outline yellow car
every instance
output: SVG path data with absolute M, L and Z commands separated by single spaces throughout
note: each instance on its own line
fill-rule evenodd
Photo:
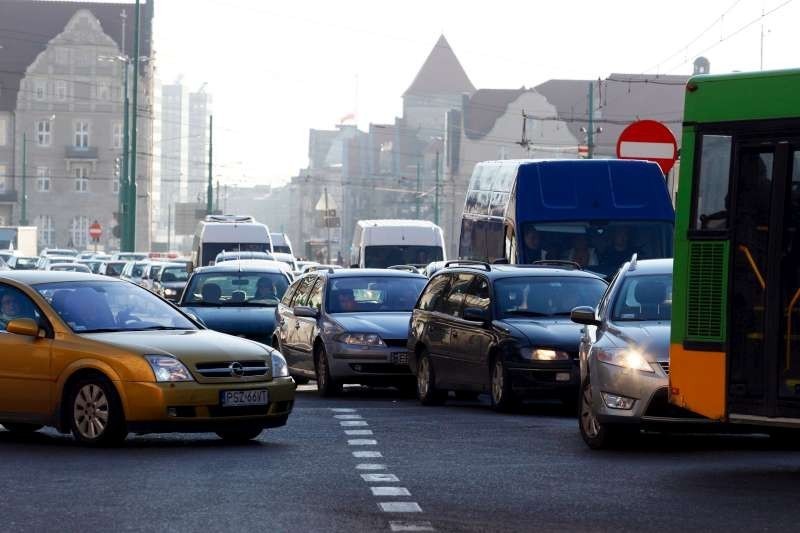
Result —
M 277 351 L 256 342 L 207 330 L 195 319 L 141 287 L 109 277 L 66 272 L 6 271 L 0 273 L 0 423 L 11 432 L 31 432 L 50 425 L 88 445 L 111 445 L 123 441 L 129 433 L 174 432 L 215 432 L 224 440 L 239 441 L 254 439 L 266 428 L 284 426 L 293 406 L 295 387 L 284 358 Z

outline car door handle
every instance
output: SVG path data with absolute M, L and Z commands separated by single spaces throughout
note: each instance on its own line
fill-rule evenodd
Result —
M 295 329 L 300 329 L 301 325 L 298 321 L 295 325 Z

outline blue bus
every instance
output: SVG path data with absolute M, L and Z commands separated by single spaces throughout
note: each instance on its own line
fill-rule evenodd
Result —
M 585 269 L 609 276 L 636 252 L 640 258 L 670 258 L 673 252 L 674 210 L 663 174 L 655 163 L 643 161 L 610 160 L 510 160 L 482 162 L 476 165 L 471 178 L 463 213 L 458 257 L 465 259 L 516 264 L 528 264 L 543 260 L 572 261 Z

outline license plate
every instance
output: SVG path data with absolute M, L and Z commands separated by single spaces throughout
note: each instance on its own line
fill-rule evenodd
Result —
M 560 372 L 556 374 L 556 381 L 563 382 L 570 381 L 571 377 L 570 373 L 566 372 Z
M 230 390 L 221 392 L 221 405 L 224 407 L 248 406 L 261 405 L 267 405 L 269 401 L 267 390 Z
M 409 357 L 407 352 L 392 352 L 390 355 L 390 359 L 391 363 L 396 364 L 408 364 Z

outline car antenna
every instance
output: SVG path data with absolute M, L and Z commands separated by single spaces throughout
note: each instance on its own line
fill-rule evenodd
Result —
M 629 271 L 635 271 L 635 270 L 637 266 L 638 257 L 638 253 L 634 253 L 631 258 L 630 262 Z

